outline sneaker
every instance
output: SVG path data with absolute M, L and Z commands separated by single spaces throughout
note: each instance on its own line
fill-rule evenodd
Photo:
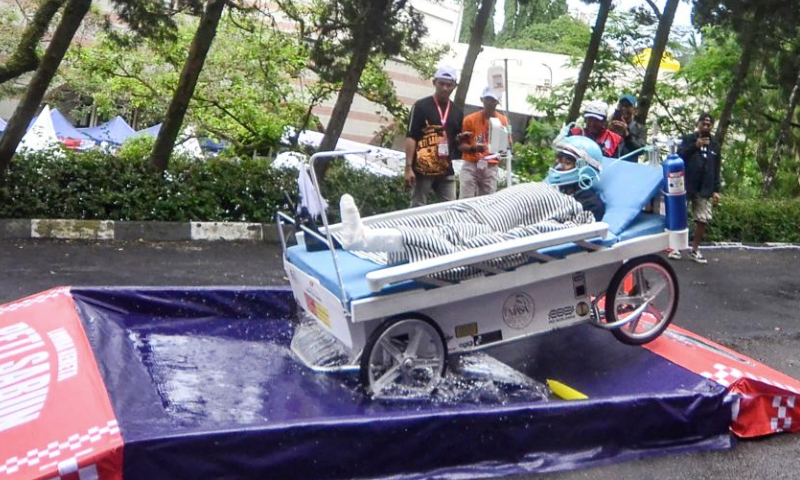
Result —
M 668 254 L 668 258 L 672 260 L 680 260 L 682 257 L 681 252 L 678 250 L 671 250 Z
M 689 254 L 689 258 L 696 262 L 700 264 L 707 264 L 707 259 L 701 254 L 699 250 L 692 250 Z

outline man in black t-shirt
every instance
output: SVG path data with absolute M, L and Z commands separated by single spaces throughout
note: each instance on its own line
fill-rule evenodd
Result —
M 452 162 L 461 138 L 461 128 L 463 120 L 463 112 L 450 101 L 450 96 L 457 85 L 455 68 L 443 66 L 436 71 L 433 81 L 435 90 L 434 95 L 421 99 L 415 103 L 409 115 L 409 122 L 405 147 L 406 156 L 405 177 L 407 183 L 412 189 L 411 207 L 425 205 L 429 195 L 433 190 L 442 201 L 456 200 L 456 187 Z

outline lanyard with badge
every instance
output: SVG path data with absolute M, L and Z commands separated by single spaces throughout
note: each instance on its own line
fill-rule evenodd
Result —
M 451 104 L 449 99 L 447 105 L 445 112 L 443 113 L 437 99 L 434 97 L 433 99 L 438 111 L 441 123 L 443 134 L 439 141 L 437 149 L 437 155 L 441 158 L 449 158 L 449 147 L 446 129 L 445 128 L 447 120 L 449 116 Z

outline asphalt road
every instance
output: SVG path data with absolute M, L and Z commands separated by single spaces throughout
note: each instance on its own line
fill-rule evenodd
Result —
M 183 242 L 167 243 L 0 240 L 0 304 L 56 286 L 203 286 L 244 285 L 251 286 L 286 285 L 279 246 L 265 243 Z M 738 249 L 710 250 L 704 252 L 710 263 L 702 267 L 687 260 L 674 263 L 680 281 L 681 301 L 675 323 L 760 361 L 795 378 L 800 378 L 800 250 L 756 251 Z M 771 480 L 800 478 L 800 434 L 787 434 L 756 440 L 741 441 L 730 451 L 671 456 L 556 474 L 514 477 L 515 480 L 537 478 L 569 480 L 586 479 L 614 480 L 758 479 Z

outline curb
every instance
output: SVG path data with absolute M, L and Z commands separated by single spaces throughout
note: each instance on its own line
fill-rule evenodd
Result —
M 236 222 L 176 222 L 154 221 L 149 222 L 51 219 L 0 219 L 0 240 L 23 239 L 47 239 L 121 241 L 242 241 L 276 243 L 280 242 L 276 224 Z M 768 242 L 761 244 L 750 244 L 739 242 L 711 242 L 702 245 L 704 249 L 800 250 L 800 245 L 790 243 Z M 287 226 L 284 232 L 289 232 L 291 227 Z
M 753 243 L 731 242 L 714 242 L 703 245 L 703 249 L 732 249 L 755 250 L 795 250 L 800 249 L 800 245 L 791 243 L 777 242 Z
M 236 222 L 167 222 L 157 221 L 149 222 L 53 219 L 0 219 L 0 239 L 53 239 L 121 241 L 249 241 L 275 243 L 280 242 L 276 224 L 271 224 Z

